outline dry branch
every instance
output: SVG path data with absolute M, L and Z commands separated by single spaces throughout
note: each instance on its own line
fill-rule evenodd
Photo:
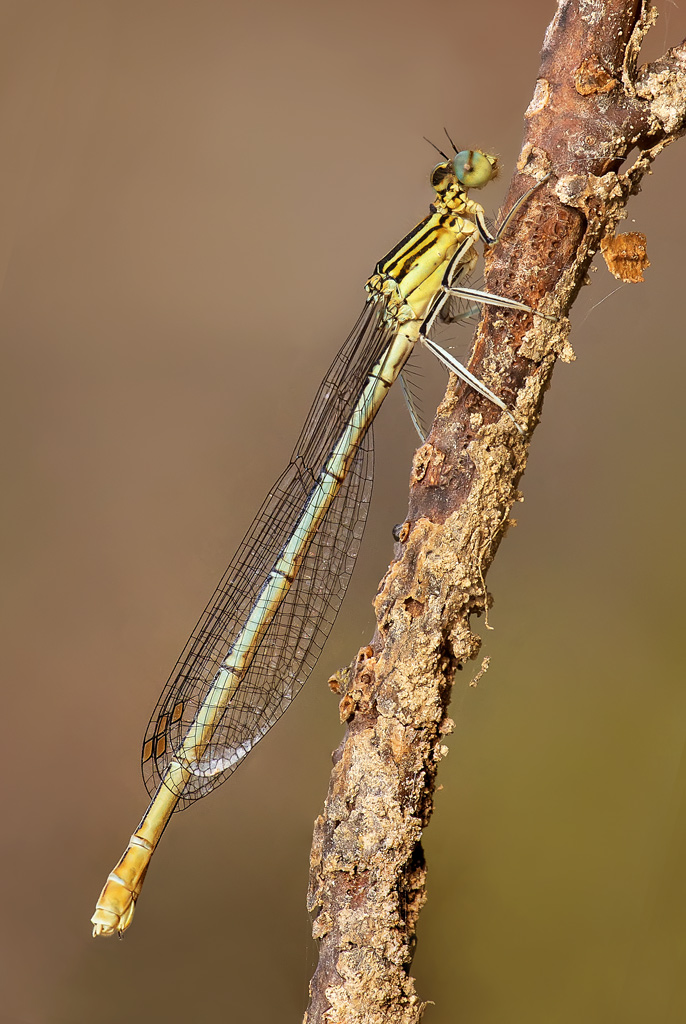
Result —
M 408 517 L 393 561 L 376 597 L 377 631 L 342 682 L 341 716 L 348 728 L 335 757 L 326 805 L 316 824 L 312 850 L 309 903 L 320 948 L 319 964 L 312 982 L 307 1024 L 409 1024 L 420 1020 L 423 1010 L 410 975 L 418 913 L 425 900 L 425 868 L 420 835 L 431 817 L 437 766 L 444 752 L 443 737 L 452 729 L 448 708 L 455 670 L 477 655 L 481 644 L 469 621 L 488 607 L 484 578 L 506 530 L 529 448 L 505 416 L 469 389 L 454 383 L 440 405 L 428 442 L 414 455 Z M 549 176 L 487 259 L 486 289 L 515 297 L 560 317 L 555 323 L 520 313 L 487 312 L 480 326 L 469 368 L 506 399 L 532 435 L 557 358 L 570 358 L 566 315 L 586 275 L 592 257 L 601 246 L 611 271 L 624 279 L 637 279 L 647 263 L 643 236 L 614 236 L 628 201 L 659 152 L 683 133 L 686 111 L 686 46 L 680 45 L 649 66 L 636 69 L 642 39 L 656 18 L 650 4 L 636 0 L 561 0 L 544 40 L 539 76 L 525 119 L 525 137 L 506 208 L 534 181 Z

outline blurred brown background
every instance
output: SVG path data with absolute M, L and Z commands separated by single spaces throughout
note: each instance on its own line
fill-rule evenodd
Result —
M 399 395 L 392 395 L 378 420 L 376 497 L 358 569 L 330 643 L 302 697 L 225 788 L 173 820 L 153 863 L 133 926 L 123 942 L 91 940 L 89 921 L 97 894 L 146 805 L 138 767 L 140 738 L 161 686 L 252 515 L 287 459 L 319 379 L 361 308 L 364 282 L 377 259 L 423 216 L 431 196 L 426 177 L 436 158 L 421 136 L 439 140 L 445 124 L 461 145 L 488 148 L 513 167 L 552 2 L 458 4 L 268 2 L 253 6 L 207 0 L 4 0 L 0 5 L 0 230 L 4 528 L 1 1022 L 11 1024 L 93 1024 L 300 1020 L 316 955 L 304 903 L 311 826 L 326 793 L 331 751 L 340 739 L 336 701 L 325 682 L 372 635 L 372 595 L 392 553 L 391 525 L 403 519 L 414 436 Z M 496 599 L 484 645 L 492 668 L 475 690 L 460 676 L 452 706 L 457 723 L 426 842 L 431 887 L 413 970 L 429 1023 L 683 1021 L 686 1017 L 686 806 L 684 646 L 683 323 L 684 141 L 662 156 L 630 212 L 633 227 L 648 234 L 651 265 L 645 285 L 620 287 L 601 265 L 573 311 L 576 363 L 559 367 L 535 438 L 517 519 L 488 580 Z M 643 55 L 654 56 L 686 34 L 686 13 L 667 1 Z M 502 180 L 482 197 L 494 214 L 506 184 Z M 437 371 L 426 365 L 430 403 Z

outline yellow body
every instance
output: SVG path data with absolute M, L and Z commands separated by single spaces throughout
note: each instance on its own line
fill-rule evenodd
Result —
M 458 266 L 469 271 L 478 259 L 473 246 L 484 224 L 482 207 L 470 200 L 451 163 L 439 164 L 430 179 L 437 193 L 429 215 L 379 262 L 367 284 L 368 301 L 383 303 L 383 323 L 390 332 L 389 345 L 361 388 L 355 410 L 333 449 L 300 516 L 294 532 L 271 570 L 237 638 L 226 637 L 227 653 L 179 749 L 175 753 L 144 816 L 100 894 L 92 920 L 94 936 L 122 933 L 130 924 L 150 859 L 195 767 L 199 766 L 219 720 L 235 695 L 267 629 L 295 578 L 314 534 L 340 488 L 360 442 L 417 341 L 429 306 L 438 294 L 448 268 L 457 253 Z M 160 753 L 165 750 L 167 721 L 160 719 L 154 735 Z M 483 185 L 493 174 L 494 158 L 471 153 L 490 162 Z M 144 751 L 144 761 L 154 754 L 150 740 Z M 247 751 L 259 736 L 246 740 Z

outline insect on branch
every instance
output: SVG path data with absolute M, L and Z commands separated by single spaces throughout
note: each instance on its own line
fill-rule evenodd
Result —
M 418 1022 L 424 1010 L 409 972 L 415 948 L 417 918 L 426 897 L 422 831 L 431 817 L 437 770 L 451 726 L 448 709 L 455 670 L 477 656 L 482 640 L 471 628 L 471 616 L 483 614 L 488 600 L 482 580 L 496 555 L 527 459 L 528 443 L 491 403 L 453 379 L 425 444 L 414 456 L 408 513 L 393 560 L 376 597 L 377 631 L 346 677 L 341 707 L 347 730 L 335 756 L 325 808 L 316 823 L 311 858 L 309 901 L 320 951 L 306 1019 L 309 1024 Z M 660 152 L 684 133 L 686 106 L 686 46 L 682 43 L 648 66 L 639 66 L 640 44 L 656 18 L 650 3 L 636 0 L 561 0 L 545 36 L 537 80 L 525 118 L 524 141 L 504 208 L 508 209 L 528 187 L 548 176 L 486 259 L 486 289 L 559 316 L 555 323 L 523 313 L 486 310 L 479 327 L 469 370 L 504 397 L 532 435 L 558 358 L 569 358 L 567 315 L 596 252 L 601 249 L 611 271 L 624 280 L 638 279 L 647 260 L 643 238 L 615 234 L 628 202 Z

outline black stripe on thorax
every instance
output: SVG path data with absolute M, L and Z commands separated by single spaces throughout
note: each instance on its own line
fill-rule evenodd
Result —
M 417 225 L 387 253 L 377 264 L 375 270 L 376 273 L 383 274 L 388 264 L 393 261 L 394 257 L 411 242 L 425 231 L 428 223 L 436 215 L 432 215 L 427 217 Z
M 435 220 L 435 215 L 422 222 L 400 242 L 377 264 L 376 273 L 399 280 L 409 271 L 410 267 L 436 244 L 440 230 L 455 225 L 455 216 L 451 213 L 444 213 Z M 429 224 L 430 220 L 435 223 Z

